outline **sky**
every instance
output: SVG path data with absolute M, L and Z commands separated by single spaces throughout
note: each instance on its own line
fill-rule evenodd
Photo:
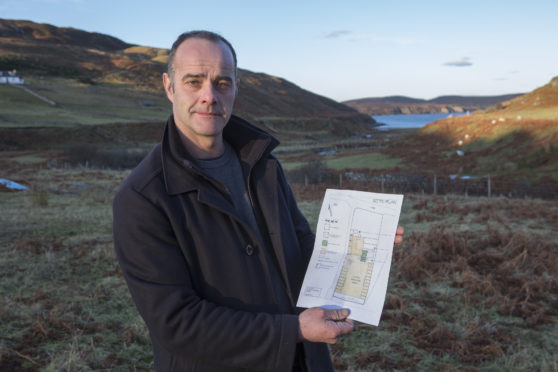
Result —
M 496 95 L 529 92 L 547 83 L 558 74 L 558 1 L 474 0 L 465 1 L 393 0 L 301 0 L 235 1 L 227 0 L 198 1 L 180 0 L 0 0 L 0 18 L 26 20 L 111 35 L 129 43 L 168 49 L 180 33 L 195 29 L 204 29 L 220 33 L 232 43 L 237 53 L 240 68 L 284 78 L 304 89 L 340 101 L 369 97 L 400 95 L 416 98 L 429 99 L 444 95 Z

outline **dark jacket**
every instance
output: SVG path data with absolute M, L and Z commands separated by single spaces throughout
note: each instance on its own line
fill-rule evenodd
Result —
M 232 206 L 226 189 L 218 182 L 203 175 L 183 146 L 171 115 L 163 139 L 137 167 L 119 189 L 113 204 L 115 250 L 133 299 L 149 330 L 154 350 L 155 367 L 157 371 L 289 371 L 294 357 L 299 324 L 295 304 L 314 242 L 314 236 L 306 220 L 299 210 L 278 161 L 270 152 L 279 144 L 273 137 L 237 117 L 232 116 L 222 135 L 238 154 L 259 225 L 266 242 L 261 242 L 256 232 L 243 222 Z M 262 265 L 262 249 L 271 248 L 292 306 L 292 314 L 281 314 L 273 295 L 273 288 L 266 265 Z M 333 370 L 326 344 L 304 342 L 304 348 L 309 369 L 313 371 Z

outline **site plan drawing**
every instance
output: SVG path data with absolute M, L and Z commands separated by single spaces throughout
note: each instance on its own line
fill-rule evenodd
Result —
M 316 240 L 311 258 L 297 303 L 298 307 L 312 307 L 317 306 L 333 308 L 349 308 L 351 312 L 350 318 L 358 321 L 377 326 L 379 322 L 386 294 L 394 240 L 403 200 L 403 195 L 384 194 L 356 191 L 327 189 L 321 208 L 316 231 Z

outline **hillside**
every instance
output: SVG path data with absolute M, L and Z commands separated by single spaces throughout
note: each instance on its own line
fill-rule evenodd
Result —
M 128 44 L 111 36 L 68 28 L 60 28 L 45 24 L 39 24 L 27 21 L 0 19 L 0 70 L 16 70 L 27 79 L 71 79 L 95 89 L 113 85 L 133 91 L 130 95 L 146 94 L 146 98 L 141 101 L 153 100 L 153 94 L 163 95 L 161 75 L 166 69 L 168 50 Z M 234 112 L 276 132 L 303 131 L 347 136 L 368 132 L 374 124 L 373 119 L 347 106 L 305 90 L 283 79 L 240 69 L 239 73 L 242 80 Z M 0 117 L 6 118 L 5 113 L 0 112 Z M 119 120 L 116 116 L 112 122 Z
M 543 180 L 558 181 L 558 75 L 547 84 L 529 93 L 498 104 L 487 109 L 469 115 L 445 119 L 430 124 L 421 129 L 417 134 L 411 137 L 406 156 L 417 168 L 433 169 L 450 174 L 455 173 L 482 176 L 488 174 L 502 174 L 531 182 Z
M 433 113 L 470 112 L 485 109 L 498 103 L 520 96 L 520 94 L 508 94 L 510 95 L 490 96 L 442 96 L 429 100 L 419 99 L 402 96 L 395 96 L 368 98 L 357 99 L 343 102 L 345 104 L 363 113 L 370 115 L 412 114 Z
M 92 33 L 72 28 L 60 28 L 46 24 L 42 24 L 26 21 L 18 21 L 4 20 L 0 19 L 0 36 L 7 38 L 21 39 L 26 41 L 59 44 L 73 45 L 101 50 L 111 51 L 124 49 L 133 46 L 116 38 L 98 33 Z

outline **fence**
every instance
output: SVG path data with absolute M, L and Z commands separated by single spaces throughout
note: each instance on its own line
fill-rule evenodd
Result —
M 405 194 L 414 193 L 435 195 L 458 194 L 468 196 L 503 196 L 513 198 L 532 198 L 553 199 L 558 197 L 558 182 L 515 181 L 499 176 L 486 175 L 482 177 L 468 178 L 453 176 L 444 176 L 433 174 L 366 175 L 362 173 L 352 172 L 347 172 L 335 174 L 329 172 L 325 175 L 288 173 L 287 177 L 290 183 L 302 186 L 320 185 L 324 187 L 343 188 L 376 192 Z

